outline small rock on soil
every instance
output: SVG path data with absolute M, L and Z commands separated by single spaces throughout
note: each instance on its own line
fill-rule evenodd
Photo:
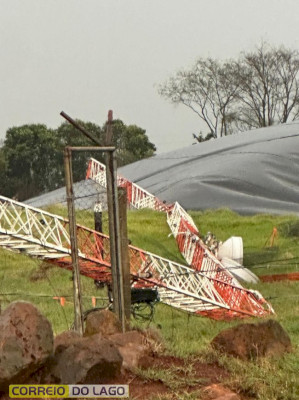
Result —
M 87 315 L 84 336 L 89 336 L 100 333 L 102 336 L 107 337 L 116 333 L 121 332 L 121 326 L 120 322 L 117 317 L 116 314 L 108 310 L 97 310 Z

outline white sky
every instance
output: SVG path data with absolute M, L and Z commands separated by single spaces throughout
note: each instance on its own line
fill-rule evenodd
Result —
M 126 124 L 136 124 L 145 129 L 150 139 L 158 148 L 158 152 L 166 152 L 192 143 L 192 132 L 197 133 L 204 127 L 193 113 L 183 106 L 173 106 L 157 94 L 157 85 L 181 68 L 191 66 L 198 56 L 220 58 L 237 57 L 242 50 L 252 49 L 264 39 L 273 45 L 283 44 L 294 49 L 299 49 L 299 0 L 0 0 L 0 139 L 4 139 L 7 128 L 28 123 L 44 123 L 50 127 L 57 127 L 63 120 L 59 114 L 62 109 L 74 118 L 95 122 L 101 125 L 105 122 L 109 108 L 114 111 L 114 117 L 122 119 Z

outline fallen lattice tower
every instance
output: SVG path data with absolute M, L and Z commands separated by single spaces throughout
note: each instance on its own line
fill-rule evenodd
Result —
M 201 273 L 212 280 L 215 289 L 228 306 L 228 310 L 225 316 L 236 316 L 236 314 L 248 313 L 252 315 L 263 315 L 273 310 L 259 292 L 255 291 L 245 290 L 234 276 L 225 267 L 201 240 L 198 230 L 192 218 L 183 208 L 178 202 L 171 204 L 167 204 L 135 183 L 118 174 L 117 179 L 118 185 L 126 188 L 128 202 L 133 208 L 138 209 L 147 208 L 166 213 L 168 224 L 182 254 L 186 261 L 193 270 Z M 89 162 L 86 178 L 94 181 L 103 187 L 106 187 L 106 166 L 92 157 Z M 242 301 L 236 301 L 235 287 L 239 289 L 238 293 L 242 293 Z M 219 312 L 217 317 L 221 318 L 224 314 Z M 215 310 L 209 314 L 216 317 Z
M 259 294 L 236 285 L 214 278 L 183 265 L 166 259 L 133 246 L 129 246 L 130 266 L 133 287 L 156 287 L 158 291 L 162 302 L 182 310 L 216 318 L 235 315 L 252 316 L 262 316 L 271 312 L 271 307 Z M 0 247 L 17 253 L 21 253 L 53 264 L 65 269 L 72 270 L 71 251 L 68 220 L 61 217 L 2 196 L 0 196 Z M 109 247 L 109 236 L 77 224 L 77 231 L 80 273 L 95 280 L 106 282 L 111 282 L 111 269 Z M 229 294 L 229 296 L 223 296 L 219 293 Z

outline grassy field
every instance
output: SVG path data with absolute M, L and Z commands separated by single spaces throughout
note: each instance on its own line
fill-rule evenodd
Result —
M 224 328 L 236 325 L 239 321 L 229 322 L 214 321 L 185 313 L 160 304 L 156 308 L 153 326 L 158 327 L 165 342 L 166 353 L 186 358 L 195 356 L 203 360 L 212 362 L 216 360 L 230 371 L 230 375 L 225 384 L 253 399 L 268 400 L 299 400 L 299 282 L 282 281 L 274 283 L 260 283 L 251 287 L 260 291 L 272 304 L 277 314 L 272 317 L 278 320 L 290 335 L 294 348 L 293 352 L 277 360 L 260 359 L 249 363 L 236 360 L 215 353 L 209 346 L 211 339 Z M 299 271 L 299 222 L 295 216 L 279 216 L 261 215 L 249 217 L 240 216 L 228 210 L 217 211 L 191 212 L 192 216 L 201 233 L 205 234 L 210 231 L 223 241 L 232 236 L 242 236 L 244 243 L 244 264 L 258 275 Z M 2 310 L 9 302 L 19 299 L 32 301 L 51 321 L 56 334 L 70 327 L 73 320 L 72 285 L 69 272 L 53 267 L 49 267 L 24 256 L 0 250 L 0 298 Z M 173 260 L 184 263 L 167 225 L 165 215 L 147 210 L 128 212 L 128 231 L 132 244 Z M 105 291 L 96 291 L 92 279 L 82 278 L 84 309 L 92 308 L 91 297 L 95 295 L 99 297 L 106 297 Z M 87 226 L 93 227 L 93 215 L 88 212 L 80 212 L 77 217 L 77 222 Z M 270 238 L 274 227 L 278 228 L 278 236 L 270 248 Z M 48 210 L 65 216 L 66 212 L 64 208 L 56 207 Z M 66 296 L 66 307 L 61 307 L 55 297 Z M 104 215 L 104 228 L 107 232 L 107 217 Z M 156 372 L 159 379 L 169 380 Z

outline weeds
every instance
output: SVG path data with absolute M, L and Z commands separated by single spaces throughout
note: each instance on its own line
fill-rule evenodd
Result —
M 290 335 L 294 351 L 280 359 L 259 359 L 253 362 L 245 362 L 218 354 L 210 348 L 209 343 L 221 330 L 240 323 L 240 321 L 225 322 L 212 320 L 185 313 L 161 304 L 157 304 L 153 325 L 161 333 L 167 353 L 187 359 L 184 370 L 172 367 L 166 370 L 156 369 L 140 372 L 144 379 L 155 379 L 163 381 L 172 393 L 152 398 L 157 400 L 180 399 L 200 399 L 200 394 L 196 387 L 205 384 L 195 377 L 187 361 L 192 357 L 203 362 L 214 363 L 224 367 L 231 374 L 224 381 L 231 389 L 244 394 L 249 398 L 261 400 L 299 400 L 298 384 L 299 360 L 299 282 L 282 281 L 271 283 L 260 283 L 251 287 L 260 291 L 272 304 L 276 314 L 273 318 L 277 319 Z M 228 210 L 219 211 L 191 212 L 192 216 L 203 235 L 210 230 L 221 240 L 225 240 L 231 236 L 242 236 L 244 244 L 244 263 L 259 275 L 295 271 L 299 269 L 299 238 L 297 234 L 298 217 L 262 215 L 247 217 L 240 216 Z M 27 300 L 33 302 L 49 319 L 52 323 L 55 334 L 67 329 L 73 321 L 72 284 L 70 272 L 57 268 L 40 268 L 39 263 L 22 255 L 0 250 L 0 302 L 3 310 L 12 300 Z M 176 246 L 174 239 L 170 237 L 165 215 L 148 210 L 128 212 L 128 231 L 132 244 L 176 261 L 185 263 Z M 84 311 L 92 307 L 91 296 L 104 297 L 108 295 L 105 291 L 97 291 L 91 279 L 82 277 L 83 299 Z M 77 222 L 93 228 L 93 214 L 86 212 L 79 212 L 77 218 Z M 266 244 L 274 228 L 278 227 L 279 234 L 272 248 Z M 62 308 L 54 296 L 66 296 L 66 306 Z M 65 209 L 61 207 L 52 207 L 50 212 L 66 215 Z M 104 214 L 104 229 L 107 234 L 107 218 Z M 194 389 L 185 390 L 186 386 Z M 174 393 L 180 390 L 179 396 Z

